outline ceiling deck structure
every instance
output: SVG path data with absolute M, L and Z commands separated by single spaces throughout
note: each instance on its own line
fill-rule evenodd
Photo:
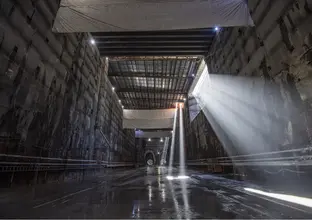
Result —
M 180 55 L 185 56 L 193 56 L 206 55 L 213 41 L 215 34 L 214 28 L 208 28 L 204 29 L 175 30 L 165 31 L 148 31 L 126 32 L 99 32 L 91 33 L 99 49 L 101 56 L 176 56 Z
M 126 109 L 159 109 L 174 108 L 176 102 L 183 102 L 187 96 L 188 91 L 198 70 L 201 61 L 201 57 L 182 57 L 176 56 L 174 57 L 139 57 L 113 58 L 109 60 L 109 66 L 108 75 L 111 82 L 114 87 L 116 92 L 122 103 Z
M 174 108 L 176 102 L 183 102 L 187 96 L 190 87 L 198 71 L 199 66 L 203 58 L 207 53 L 214 39 L 216 33 L 213 28 L 208 28 L 204 29 L 175 30 L 165 31 L 148 31 L 126 32 L 97 32 L 92 34 L 102 57 L 109 57 L 109 67 L 108 76 L 124 108 L 129 109 L 157 109 Z

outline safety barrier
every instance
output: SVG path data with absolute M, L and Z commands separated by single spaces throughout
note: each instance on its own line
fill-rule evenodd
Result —
M 0 163 L 0 172 L 14 172 L 37 171 L 57 171 L 74 170 L 97 169 L 103 168 L 134 167 L 135 163 L 125 162 L 116 162 L 102 161 L 92 160 L 70 159 L 55 158 L 45 157 L 36 157 L 30 156 L 16 155 L 0 154 L 0 158 L 2 159 Z
M 127 163 L 121 162 L 101 162 L 101 164 L 105 167 L 109 168 L 120 167 L 134 167 L 135 165 L 134 163 L 126 162 Z
M 187 161 L 187 165 L 192 166 L 203 166 L 212 165 L 231 166 L 235 165 L 236 166 L 312 166 L 312 147 L 306 147 L 304 148 L 294 149 L 279 151 L 268 152 L 262 153 L 243 155 L 239 155 L 227 157 L 209 158 L 205 159 L 191 160 Z

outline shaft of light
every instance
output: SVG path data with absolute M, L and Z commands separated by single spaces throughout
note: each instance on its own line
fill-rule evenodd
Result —
M 169 167 L 168 172 L 170 177 L 172 174 L 172 169 L 174 154 L 175 139 L 176 129 L 177 114 L 177 110 L 178 110 L 176 106 L 175 113 L 173 127 L 172 137 L 170 150 Z
M 183 116 L 183 110 L 181 105 L 180 108 L 180 164 L 179 175 L 181 176 L 185 176 L 185 160 L 184 143 L 184 133 Z
M 288 94 L 288 89 L 282 89 L 278 84 L 268 82 L 265 78 L 233 76 L 222 74 L 209 74 L 207 66 L 203 72 L 194 89 L 193 94 L 218 138 L 229 155 L 250 154 L 274 151 L 280 145 L 288 144 L 293 142 L 293 128 L 294 116 L 297 124 L 305 124 L 296 107 L 291 100 L 283 98 L 282 93 Z
M 169 137 L 166 137 L 165 139 L 162 155 L 161 160 L 162 164 L 160 165 L 165 165 L 167 156 L 168 145 L 169 141 Z
M 295 203 L 301 205 L 306 206 L 311 208 L 312 206 L 312 199 L 310 198 L 301 197 L 292 195 L 290 195 L 275 193 L 265 192 L 260 190 L 249 188 L 244 188 L 246 191 L 262 195 L 269 197 L 274 198 L 292 203 Z
M 191 219 L 190 214 L 190 209 L 188 197 L 187 187 L 187 183 L 184 179 L 180 180 L 180 182 L 182 190 L 183 199 L 184 207 L 184 215 L 185 219 Z
M 181 216 L 180 212 L 181 214 L 181 212 L 177 198 L 175 190 L 171 181 L 169 181 L 169 186 L 172 198 L 174 203 L 175 209 L 177 215 L 177 219 L 182 219 Z
M 169 180 L 173 180 L 180 179 L 178 180 L 188 179 L 191 177 L 187 176 L 182 176 L 178 175 L 180 176 L 167 176 L 166 178 Z

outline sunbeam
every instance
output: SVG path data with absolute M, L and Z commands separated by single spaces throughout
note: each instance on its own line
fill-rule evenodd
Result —
M 173 126 L 172 137 L 170 150 L 169 167 L 168 174 L 169 176 L 172 175 L 172 170 L 174 155 L 174 148 L 175 144 L 176 130 L 177 118 L 178 110 L 178 106 L 176 105 L 175 113 L 174 118 Z
M 180 162 L 179 175 L 181 176 L 185 176 L 185 158 L 184 141 L 184 132 L 183 115 L 183 107 L 181 103 L 180 106 L 180 120 L 179 118 L 180 126 L 180 158 Z
M 298 110 L 292 106 L 290 102 L 283 102 L 280 89 L 277 85 L 262 78 L 219 75 L 208 74 L 207 66 L 193 91 L 193 94 L 223 145 L 229 156 L 241 154 L 248 154 L 266 152 L 277 150 L 282 150 L 284 145 L 293 143 L 295 138 L 292 131 L 292 125 L 290 118 L 296 119 L 296 124 L 304 122 L 303 118 L 298 114 Z M 285 131 L 285 127 L 290 128 Z

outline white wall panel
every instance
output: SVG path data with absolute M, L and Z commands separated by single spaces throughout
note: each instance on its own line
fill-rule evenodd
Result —
M 159 1 L 151 0 L 83 0 L 62 0 L 55 21 L 53 29 L 56 32 L 89 32 L 112 31 L 170 30 L 177 29 L 204 28 L 218 26 L 226 27 L 233 26 L 252 26 L 253 22 L 250 16 L 247 4 L 245 0 L 211 0 L 207 1 L 197 0 L 192 0 L 188 1 L 182 0 Z

